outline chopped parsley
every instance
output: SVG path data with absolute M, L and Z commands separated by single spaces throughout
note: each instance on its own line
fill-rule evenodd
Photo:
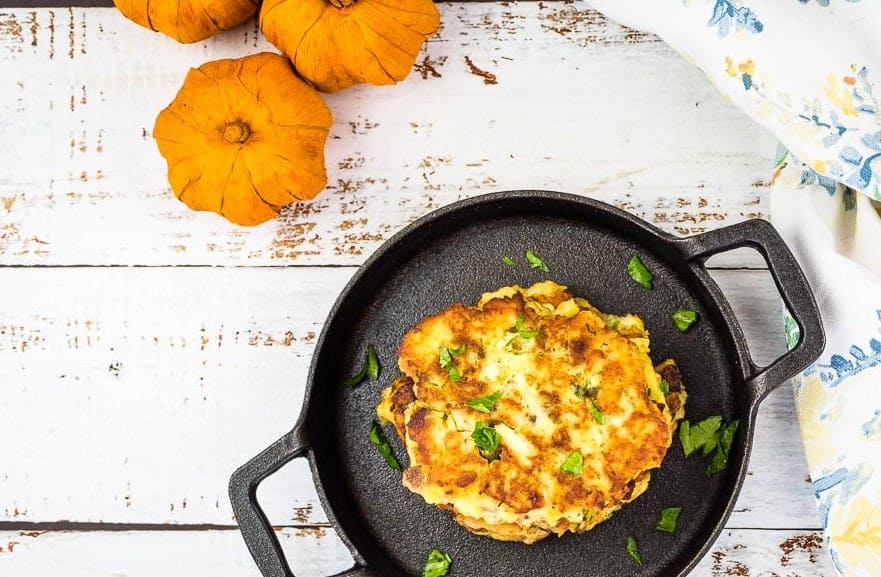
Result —
M 588 398 L 588 406 L 592 415 L 599 424 L 605 424 L 605 417 L 601 410 L 597 406 L 594 401 L 595 400 Z
M 712 476 L 722 471 L 727 467 L 730 450 L 734 437 L 739 425 L 739 420 L 733 420 L 725 425 L 722 429 L 719 435 L 716 451 L 707 469 L 707 475 Z
M 686 458 L 698 450 L 702 451 L 703 456 L 713 455 L 707 470 L 709 476 L 715 475 L 727 467 L 730 449 L 739 424 L 739 420 L 734 420 L 724 425 L 720 416 L 713 416 L 693 425 L 686 421 L 682 421 L 679 430 L 679 438 Z
M 459 382 L 462 378 L 461 374 L 456 367 L 453 361 L 454 356 L 459 356 L 465 352 L 465 345 L 464 343 L 455 348 L 447 347 L 441 347 L 439 355 L 439 363 L 441 368 L 447 369 L 449 380 L 455 382 Z
M 636 539 L 633 535 L 628 535 L 626 542 L 626 548 L 627 552 L 632 559 L 637 563 L 641 565 L 642 564 L 642 560 L 638 549 L 638 545 Z
M 535 337 L 539 335 L 540 331 L 536 329 L 523 328 L 523 324 L 525 321 L 525 317 L 521 314 L 516 320 L 514 329 L 521 338 L 526 339 L 530 339 Z
M 634 255 L 628 263 L 628 271 L 632 279 L 645 288 L 650 290 L 652 289 L 653 275 L 644 264 L 638 256 Z
M 721 425 L 722 420 L 720 416 L 711 416 L 693 425 L 684 419 L 680 425 L 679 438 L 686 458 L 696 451 L 702 449 L 708 443 L 715 443 L 713 437 L 716 433 Z
M 661 379 L 660 384 L 660 389 L 663 394 L 669 394 L 670 390 L 670 385 L 668 381 L 664 379 Z
M 565 473 L 578 476 L 582 475 L 583 469 L 583 455 L 577 451 L 572 451 L 561 465 L 561 471 Z
M 448 555 L 436 548 L 434 548 L 429 552 L 423 573 L 423 577 L 443 577 L 448 574 L 451 563 L 451 559 Z
M 660 516 L 656 524 L 655 530 L 670 533 L 675 532 L 679 517 L 683 508 L 679 507 L 671 507 L 663 509 L 660 513 Z
M 525 254 L 528 264 L 533 268 L 541 270 L 544 272 L 550 272 L 549 268 L 546 264 L 535 252 L 531 250 L 527 250 Z
M 375 381 L 378 377 L 380 372 L 380 366 L 376 350 L 372 344 L 368 344 L 366 353 L 364 363 L 360 371 L 355 375 L 344 381 L 343 384 L 353 388 L 367 377 Z
M 466 403 L 468 407 L 472 408 L 481 412 L 489 414 L 494 410 L 495 406 L 502 394 L 502 390 L 495 393 L 481 397 L 476 398 L 471 400 Z
M 391 447 L 386 439 L 380 426 L 376 421 L 374 421 L 369 433 L 369 439 L 372 444 L 377 447 L 389 467 L 397 471 L 401 471 L 402 469 L 400 464 L 392 452 Z
M 471 436 L 482 457 L 491 462 L 499 458 L 501 437 L 494 427 L 490 426 L 483 422 L 478 421 Z
M 697 313 L 695 311 L 686 309 L 678 309 L 673 313 L 672 318 L 675 325 L 680 332 L 685 332 L 697 321 L 698 317 Z
M 514 267 L 515 263 L 513 259 L 509 256 L 508 255 L 504 255 L 501 259 L 504 264 L 510 267 Z

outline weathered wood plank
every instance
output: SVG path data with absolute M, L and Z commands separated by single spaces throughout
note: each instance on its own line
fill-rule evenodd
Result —
M 30 522 L 210 523 L 229 524 L 234 520 L 225 493 L 230 472 L 291 427 L 301 405 L 308 363 L 327 311 L 354 268 L 85 268 L 24 268 L 3 270 L 3 311 L 0 322 L 0 381 L 4 418 L 0 420 L 3 469 L 0 478 L 0 520 Z M 763 404 L 750 475 L 731 527 L 815 527 L 817 522 L 789 392 L 781 389 Z M 769 277 L 762 271 L 717 271 L 716 275 L 746 327 L 759 359 L 770 359 L 783 349 L 778 300 Z M 310 523 L 324 520 L 304 464 L 297 461 L 262 485 L 260 496 L 275 524 Z
M 97 575 L 112 575 L 118 577 L 153 577 L 157 574 L 166 574 L 173 564 L 175 574 L 184 575 L 222 577 L 260 577 L 236 530 L 224 531 L 168 532 L 50 532 L 34 535 L 0 531 L 0 573 L 7 575 L 54 575 L 63 566 L 65 577 L 93 577 Z M 696 576 L 728 577 L 785 575 L 789 577 L 830 577 L 833 571 L 819 533 L 793 530 L 726 530 L 692 574 Z M 325 577 L 352 566 L 351 556 L 332 531 L 323 529 L 286 529 L 278 533 L 284 549 L 291 559 L 292 568 L 298 577 Z
M 113 9 L 0 10 L 0 63 L 7 72 L 0 80 L 0 137 L 5 146 L 0 168 L 0 264 L 66 264 L 355 265 L 399 228 L 437 206 L 485 192 L 527 188 L 557 189 L 599 198 L 638 214 L 666 229 L 685 235 L 766 213 L 765 191 L 775 140 L 717 95 L 701 73 L 654 38 L 612 24 L 580 3 L 486 3 L 441 4 L 443 31 L 426 46 L 414 73 L 400 87 L 358 87 L 326 98 L 337 117 L 327 149 L 329 187 L 316 201 L 287 209 L 279 219 L 256 228 L 239 228 L 212 214 L 192 213 L 174 198 L 165 180 L 165 165 L 150 135 L 155 116 L 174 96 L 188 67 L 213 59 L 271 49 L 251 23 L 201 44 L 183 46 L 128 22 Z M 497 75 L 499 84 L 488 85 L 468 71 L 465 58 Z M 756 258 L 728 258 L 727 264 L 757 264 Z

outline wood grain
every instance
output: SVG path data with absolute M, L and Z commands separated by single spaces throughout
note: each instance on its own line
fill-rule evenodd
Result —
M 354 268 L 89 268 L 6 268 L 0 329 L 0 375 L 5 416 L 0 422 L 4 468 L 0 481 L 0 521 L 45 522 L 233 524 L 225 486 L 233 469 L 292 427 L 302 401 L 308 364 L 327 311 Z M 744 492 L 730 523 L 732 527 L 817 527 L 816 515 L 789 392 L 781 389 L 762 405 L 753 459 Z M 742 321 L 759 359 L 768 361 L 784 349 L 778 302 L 770 277 L 763 271 L 716 271 L 716 275 Z M 260 496 L 273 522 L 306 524 L 324 521 L 305 463 L 295 462 L 261 486 Z M 394 362 L 381 350 L 386 367 Z
M 288 208 L 279 219 L 255 228 L 237 227 L 212 214 L 190 212 L 168 189 L 165 165 L 150 134 L 156 114 L 173 98 L 189 66 L 273 48 L 261 38 L 253 22 L 197 45 L 182 45 L 132 24 L 112 9 L 17 9 L 0 11 L 0 65 L 10 72 L 0 77 L 0 134 L 7 145 L 0 169 L 0 264 L 11 265 L 356 265 L 395 231 L 433 208 L 484 192 L 528 188 L 556 189 L 598 198 L 640 215 L 668 231 L 688 235 L 767 213 L 764 197 L 775 140 L 718 95 L 702 74 L 656 39 L 613 24 L 580 3 L 440 3 L 444 29 L 425 46 L 413 74 L 397 87 L 359 87 L 325 97 L 336 117 L 326 154 L 329 178 L 327 189 L 316 201 Z M 498 78 L 491 86 L 469 71 L 465 58 Z M 728 266 L 760 265 L 760 260 L 743 254 L 720 261 Z
M 53 532 L 30 534 L 15 532 L 0 532 L 0 573 L 7 575 L 55 575 L 62 566 L 65 577 L 113 576 L 118 577 L 152 577 L 172 571 L 177 575 L 210 575 L 214 577 L 260 577 L 237 530 L 201 532 L 91 532 L 83 533 Z M 831 563 L 822 548 L 822 537 L 816 532 L 793 530 L 725 530 L 710 552 L 692 573 L 696 576 L 719 577 L 779 576 L 794 577 L 828 577 L 834 574 Z M 277 532 L 297 577 L 326 577 L 353 566 L 351 556 L 331 529 L 284 529 Z M 619 554 L 626 555 L 622 544 Z

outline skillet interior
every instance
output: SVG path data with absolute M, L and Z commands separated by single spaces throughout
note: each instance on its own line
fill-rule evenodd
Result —
M 738 478 L 750 427 L 745 423 L 749 411 L 741 369 L 743 351 L 707 288 L 669 246 L 629 218 L 561 196 L 555 199 L 532 197 L 484 202 L 458 209 L 415 229 L 369 264 L 349 288 L 325 330 L 323 342 L 314 363 L 305 427 L 313 449 L 316 480 L 329 514 L 378 576 L 420 576 L 428 550 L 436 546 L 452 556 L 456 577 L 565 576 L 677 575 L 690 565 L 722 519 Z M 704 473 L 708 460 L 695 455 L 686 460 L 676 439 L 661 468 L 653 473 L 648 491 L 587 534 L 548 538 L 532 546 L 497 541 L 472 535 L 451 520 L 450 514 L 428 505 L 401 485 L 400 474 L 389 469 L 367 438 L 381 390 L 397 375 L 396 350 L 404 334 L 415 322 L 456 302 L 475 303 L 482 292 L 516 283 L 526 286 L 545 277 L 561 283 L 606 312 L 640 314 L 651 334 L 653 361 L 673 357 L 679 365 L 689 396 L 685 417 L 691 421 L 717 414 L 742 420 L 728 470 L 710 479 Z M 375 345 L 383 368 L 379 382 L 365 382 L 353 391 L 339 383 L 359 371 L 368 342 Z M 655 276 L 655 288 L 648 292 L 628 277 L 627 260 L 638 253 Z M 653 530 L 660 509 L 683 506 L 678 531 L 672 535 Z M 694 308 L 702 318 L 688 333 L 679 333 L 669 317 L 676 308 Z M 551 268 L 550 274 L 529 268 L 524 259 L 525 249 L 534 249 Z M 625 551 L 626 536 L 636 535 L 644 564 L 638 567 Z M 385 433 L 405 467 L 406 453 L 390 426 Z M 518 264 L 514 269 L 501 263 L 502 255 L 511 255 Z

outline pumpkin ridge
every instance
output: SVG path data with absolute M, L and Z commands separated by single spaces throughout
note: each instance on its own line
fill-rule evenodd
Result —
M 247 169 L 250 183 L 255 192 L 263 202 L 271 206 L 277 206 L 277 210 L 279 210 L 285 205 L 275 205 L 267 201 L 257 190 L 255 180 L 253 175 L 254 173 L 250 167 L 250 155 L 245 150 L 244 159 L 244 163 Z M 290 197 L 289 203 L 298 200 L 302 200 L 300 197 L 290 191 L 282 182 L 277 171 L 273 169 L 271 171 L 280 188 Z
M 327 174 L 321 174 L 313 172 L 309 168 L 304 168 L 303 171 L 316 177 L 321 180 L 327 180 Z M 288 157 L 280 153 L 275 152 L 273 155 L 289 163 L 292 162 Z
M 225 28 L 218 23 L 213 16 L 204 5 L 204 0 L 198 0 L 198 4 L 204 14 L 208 19 L 214 27 L 221 31 L 228 30 Z
M 180 29 L 180 16 L 181 4 L 179 1 L 176 5 L 175 27 L 175 29 Z
M 268 108 L 259 97 L 258 94 L 245 84 L 242 78 L 244 74 L 244 61 L 241 61 L 234 77 L 238 83 L 246 93 L 248 96 L 252 97 L 256 104 L 266 109 Z M 272 113 L 270 109 L 269 114 L 269 121 L 271 124 Z M 255 70 L 255 76 L 259 74 L 260 68 Z
M 267 201 L 256 187 L 253 175 L 246 158 L 244 162 L 247 172 L 248 176 L 248 180 L 255 195 L 265 204 L 277 212 L 281 209 L 282 205 L 276 205 Z M 299 198 L 294 195 L 290 195 L 294 199 Z
M 172 115 L 181 122 L 181 124 L 191 130 L 201 133 L 203 132 L 201 127 L 191 114 L 189 117 L 181 113 L 175 108 L 169 106 L 160 113 L 161 114 L 166 112 Z M 179 144 L 187 144 L 186 142 L 165 137 L 161 137 L 157 138 L 155 134 L 155 123 L 153 133 L 154 139 L 160 139 Z
M 245 92 L 253 98 L 255 106 L 267 114 L 266 122 L 271 125 L 276 124 L 273 122 L 274 112 L 270 106 L 250 87 L 243 82 L 244 70 L 244 60 L 240 65 L 235 76 L 235 78 Z M 267 63 L 255 69 L 254 76 L 258 76 L 263 67 L 269 64 Z M 252 126 L 250 126 L 252 135 L 254 131 Z
M 367 39 L 364 33 L 363 26 L 366 26 L 375 32 L 379 37 L 384 38 L 372 28 L 361 22 L 361 19 L 355 18 L 355 23 L 363 41 L 363 45 L 392 83 L 395 83 L 397 80 L 395 76 L 389 72 L 384 63 L 379 57 Z
M 205 153 L 197 153 L 190 156 L 180 159 L 173 164 L 169 163 L 168 172 L 169 172 L 183 162 L 190 160 L 199 156 L 203 155 Z
M 200 181 L 202 177 L 201 174 L 197 178 L 193 179 L 188 179 L 187 183 L 181 188 L 180 194 L 175 193 L 177 199 L 183 201 L 183 197 L 185 193 L 191 185 L 196 183 Z M 175 191 L 172 189 L 173 193 Z
M 409 59 L 413 56 L 402 47 L 394 42 L 380 31 L 371 26 L 369 23 L 358 20 L 359 27 L 363 26 L 369 29 L 373 32 L 380 38 L 386 41 L 389 45 L 398 50 Z M 376 57 L 384 71 L 395 81 L 403 80 L 405 78 L 398 79 L 388 71 L 382 62 Z M 372 54 L 377 55 L 367 41 L 365 36 L 365 45 Z M 402 26 L 412 31 L 403 24 L 399 22 L 398 23 Z M 418 49 L 416 54 L 418 57 Z M 413 32 L 418 34 L 418 32 L 414 31 Z
M 415 10 L 408 10 L 400 7 L 396 5 L 387 4 L 381 0 L 364 0 L 369 2 L 372 4 L 377 4 L 387 8 L 392 11 L 403 12 L 411 14 L 415 14 L 425 16 L 432 16 L 435 14 L 432 12 L 422 12 Z M 394 18 L 390 14 L 389 17 Z M 399 24 L 401 22 L 398 20 Z
M 412 31 L 419 34 L 425 38 L 435 35 L 439 26 L 440 20 L 440 16 L 435 7 L 435 12 L 422 12 L 414 10 L 407 10 L 394 5 L 388 4 L 380 0 L 369 0 L 369 4 L 378 10 L 377 6 L 382 7 L 382 12 L 384 16 L 397 22 Z M 422 16 L 431 17 L 437 16 L 438 24 L 432 32 L 428 33 L 424 33 L 405 23 L 395 17 L 395 12 L 411 14 Z
M 298 42 L 296 47 L 293 52 L 293 53 L 289 58 L 296 69 L 295 59 L 299 54 L 300 47 L 306 38 L 310 33 L 314 27 L 318 24 L 324 16 L 328 9 L 326 6 L 325 8 L 315 21 L 305 30 Z M 307 81 L 312 85 L 313 84 L 311 81 Z
M 238 158 L 241 151 L 241 147 L 239 147 L 236 152 L 232 162 L 230 164 L 230 168 L 224 183 L 222 190 L 226 190 L 229 184 L 230 179 L 235 169 Z M 232 221 L 223 211 L 225 198 L 226 195 L 221 194 L 220 202 L 220 206 L 218 211 L 220 215 Z
M 150 14 L 150 5 L 153 0 L 146 0 L 145 11 L 146 20 L 149 28 L 155 32 L 158 31 L 154 26 Z
M 273 11 L 278 7 L 284 4 L 284 0 L 278 0 L 268 8 L 265 8 L 266 4 L 266 1 L 264 1 L 264 8 L 262 8 L 258 16 L 258 25 L 262 31 L 264 17 L 266 17 Z

